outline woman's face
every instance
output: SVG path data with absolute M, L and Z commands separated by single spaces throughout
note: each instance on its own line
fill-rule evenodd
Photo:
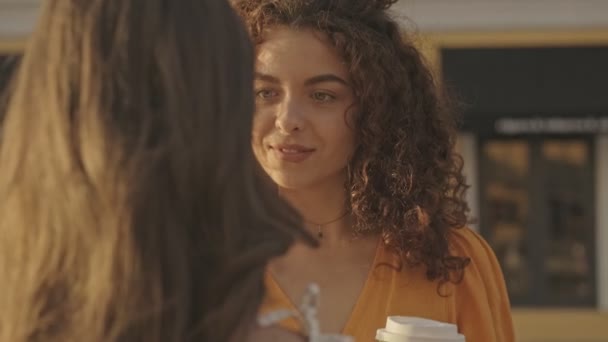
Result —
M 295 30 L 284 27 L 277 27 L 266 33 L 264 42 L 259 45 L 255 68 L 256 113 L 254 117 L 252 143 L 255 156 L 272 179 L 283 189 L 300 190 L 336 182 L 344 183 L 346 166 L 355 148 L 354 133 L 348 121 L 350 113 L 355 109 L 355 99 L 350 83 L 348 71 L 342 59 L 322 34 L 311 30 Z

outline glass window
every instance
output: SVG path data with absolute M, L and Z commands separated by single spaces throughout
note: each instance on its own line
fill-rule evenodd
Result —
M 591 141 L 583 138 L 554 139 L 546 138 L 523 138 L 519 139 L 486 139 L 480 143 L 481 209 L 481 230 L 496 252 L 504 272 L 508 289 L 514 305 L 527 305 L 590 306 L 595 304 L 594 238 L 593 166 Z

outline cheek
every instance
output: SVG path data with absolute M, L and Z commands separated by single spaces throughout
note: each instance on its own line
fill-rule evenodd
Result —
M 358 110 L 358 107 L 351 107 L 348 111 L 345 118 L 346 132 L 345 131 L 344 143 L 347 148 L 349 156 L 348 155 L 349 161 L 354 153 L 356 144 L 355 123 L 355 117 Z
M 252 139 L 252 144 L 255 146 L 257 143 L 262 137 L 261 127 L 260 126 L 258 121 L 254 119 L 252 127 L 251 137 Z
M 347 114 L 343 123 L 343 128 L 341 136 L 341 143 L 343 147 L 344 152 L 347 156 L 348 160 L 351 158 L 355 148 L 355 133 L 352 122 L 352 115 Z
M 260 130 L 256 129 L 256 125 L 254 124 L 252 133 L 251 138 L 251 146 L 254 155 L 257 161 L 263 166 L 266 164 L 265 156 L 264 141 L 264 134 Z
M 354 132 L 353 132 L 349 128 L 349 130 L 344 136 L 342 140 L 342 144 L 345 156 L 346 156 L 347 162 L 351 159 L 355 149 L 355 141 Z
M 326 136 L 330 139 L 334 155 L 334 157 L 342 162 L 348 162 L 352 156 L 355 146 L 355 139 L 353 130 L 342 121 L 339 125 L 335 125 L 333 129 L 326 131 Z
M 273 126 L 274 122 L 271 117 L 271 116 L 266 113 L 260 112 L 256 112 L 253 117 L 252 128 L 252 135 L 253 143 L 259 142 L 263 139 L 265 135 L 269 133 Z

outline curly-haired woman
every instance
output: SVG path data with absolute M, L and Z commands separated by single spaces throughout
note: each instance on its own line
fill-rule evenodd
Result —
M 491 249 L 481 237 L 466 227 L 468 207 L 464 200 L 466 185 L 461 172 L 461 159 L 454 151 L 455 125 L 451 108 L 438 91 L 431 74 L 420 53 L 388 13 L 392 0 L 244 0 L 235 4 L 249 29 L 256 46 L 255 90 L 257 104 L 252 139 L 254 153 L 262 166 L 278 186 L 280 194 L 298 210 L 310 230 L 320 238 L 320 248 L 314 250 L 303 244 L 294 246 L 286 255 L 272 262 L 267 280 L 269 290 L 263 310 L 291 307 L 311 280 L 319 283 L 323 299 L 319 314 L 323 330 L 351 335 L 358 341 L 370 341 L 389 315 L 418 316 L 456 324 L 469 341 L 514 341 L 508 298 L 500 267 Z M 280 327 L 297 334 L 304 332 L 296 320 L 284 320 Z

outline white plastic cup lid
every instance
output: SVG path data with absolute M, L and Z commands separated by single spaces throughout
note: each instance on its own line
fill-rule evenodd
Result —
M 451 336 L 437 336 L 433 337 L 427 336 L 417 336 L 401 334 L 397 334 L 386 331 L 386 329 L 378 329 L 376 335 L 376 341 L 387 342 L 465 342 L 465 338 L 462 334 L 458 334 Z
M 390 342 L 391 341 L 416 340 L 425 341 L 452 341 L 456 342 L 465 341 L 464 336 L 458 333 L 458 329 L 455 324 L 447 323 L 418 317 L 396 316 L 389 316 L 387 319 L 386 328 L 377 330 L 377 340 Z

